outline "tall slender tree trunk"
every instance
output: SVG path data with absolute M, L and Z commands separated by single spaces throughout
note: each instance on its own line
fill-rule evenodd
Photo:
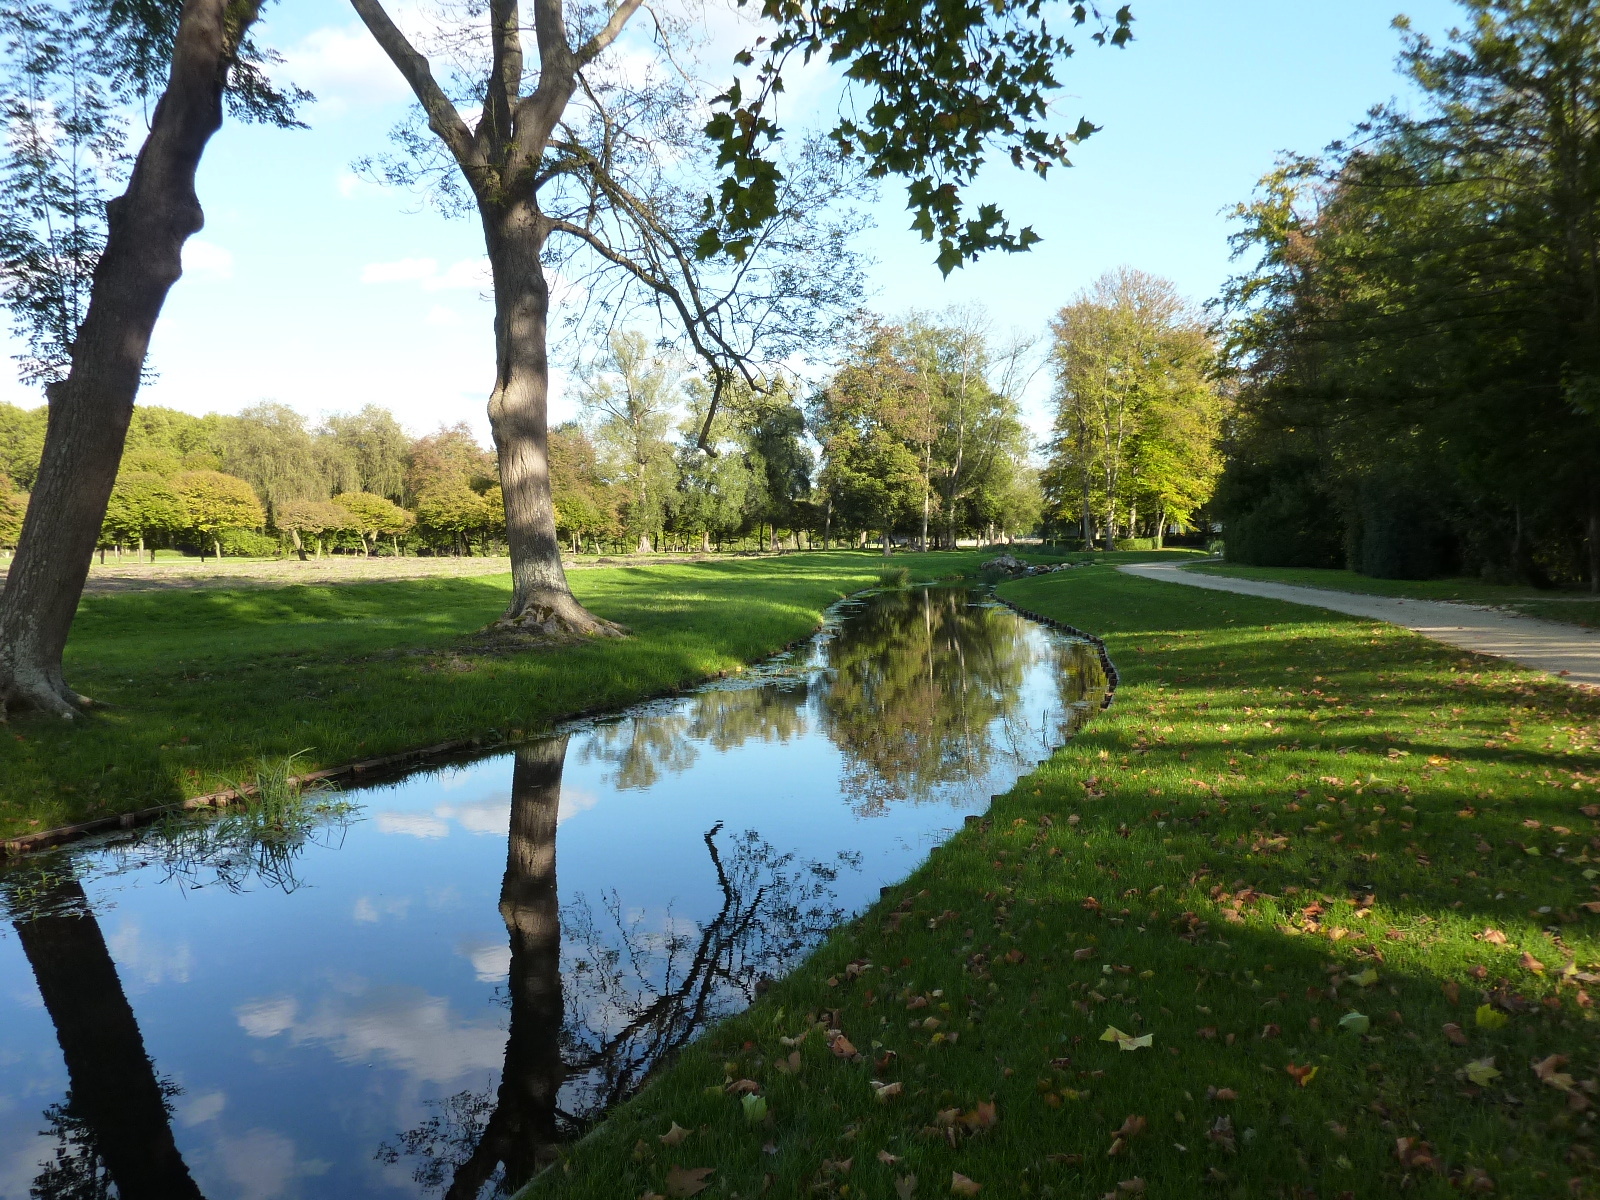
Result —
M 548 451 L 548 359 L 547 352 L 548 286 L 539 256 L 548 234 L 545 221 L 530 198 L 501 203 L 482 202 L 480 210 L 494 282 L 497 376 L 487 409 L 498 456 L 506 516 L 506 534 L 512 565 L 513 593 L 502 623 L 557 634 L 623 634 L 623 628 L 589 614 L 573 597 L 562 566 L 549 478 Z
M 508 1189 L 517 1190 L 554 1157 L 557 1143 L 557 1098 L 567 1072 L 561 1053 L 564 1001 L 560 969 L 561 932 L 556 869 L 557 824 L 566 739 L 558 736 L 517 750 L 515 758 L 507 865 L 499 904 L 510 942 L 510 1028 L 496 1106 L 475 1149 L 455 1172 L 445 1200 L 475 1200 L 499 1163 L 504 1165 Z
M 13 916 L 18 940 L 34 973 L 42 1001 L 52 1020 L 70 1081 L 72 1107 L 92 1132 L 95 1146 L 123 1200 L 201 1200 L 201 1194 L 176 1146 L 162 1090 L 103 936 L 78 880 L 69 877 L 51 884 L 27 906 L 48 915 Z
M 95 272 L 87 313 L 75 339 L 69 376 L 49 389 L 50 408 L 39 474 L 0 605 L 0 719 L 7 706 L 32 706 L 70 718 L 89 700 L 70 689 L 63 678 L 62 655 L 90 565 L 122 453 L 150 337 L 171 285 L 180 277 L 182 244 L 204 224 L 193 183 L 207 141 L 221 125 L 223 92 L 234 46 L 258 14 L 255 0 L 186 0 L 180 15 L 168 80 L 124 193 L 107 205 L 107 241 Z

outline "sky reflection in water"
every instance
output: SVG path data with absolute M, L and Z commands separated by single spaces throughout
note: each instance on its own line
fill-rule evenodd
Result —
M 635 1088 L 652 1062 L 719 1017 L 747 1005 L 762 978 L 780 976 L 824 933 L 912 870 L 935 844 L 1062 740 L 1099 702 L 1100 669 L 1089 651 L 965 590 L 941 587 L 844 604 L 810 645 L 741 678 L 504 753 L 346 795 L 360 810 L 301 846 L 286 877 L 225 887 L 204 863 L 173 864 L 170 835 L 54 852 L 0 876 L 0 1197 L 207 1197 L 213 1199 L 504 1194 L 541 1166 L 553 1145 Z

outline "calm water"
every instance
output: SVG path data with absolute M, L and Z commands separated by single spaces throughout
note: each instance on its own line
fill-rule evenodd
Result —
M 843 604 L 808 646 L 729 683 L 567 730 L 529 747 L 343 794 L 355 811 L 330 817 L 291 852 L 273 856 L 222 843 L 193 824 L 55 852 L 0 875 L 0 1198 L 66 1199 L 480 1196 L 506 1193 L 540 1167 L 551 1147 L 636 1087 L 651 1064 L 787 970 L 832 926 L 863 908 L 1097 709 L 1102 676 L 1088 648 L 1030 623 L 972 592 L 937 588 Z

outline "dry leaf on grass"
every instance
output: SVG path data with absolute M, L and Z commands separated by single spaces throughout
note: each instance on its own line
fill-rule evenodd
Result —
M 950 1191 L 952 1195 L 965 1196 L 975 1196 L 981 1191 L 982 1185 L 958 1172 L 953 1172 Z
M 665 1146 L 674 1147 L 678 1145 L 688 1136 L 691 1131 L 680 1126 L 674 1120 L 668 1132 L 658 1137 L 658 1141 Z
M 674 1166 L 667 1173 L 666 1183 L 668 1196 L 676 1198 L 692 1197 L 705 1190 L 709 1185 L 707 1177 L 714 1173 L 714 1168 L 685 1168 Z
M 898 1178 L 894 1184 L 897 1200 L 911 1200 L 915 1197 L 917 1186 L 917 1177 L 913 1174 Z

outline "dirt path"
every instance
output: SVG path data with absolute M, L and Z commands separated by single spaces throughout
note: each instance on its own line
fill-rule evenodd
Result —
M 1600 686 L 1600 631 L 1528 617 L 1463 603 L 1395 598 L 1192 573 L 1170 564 L 1142 564 L 1119 567 L 1123 572 L 1147 579 L 1280 600 L 1388 622 L 1449 645 L 1484 654 L 1506 658 L 1533 669 L 1549 672 L 1570 683 Z

